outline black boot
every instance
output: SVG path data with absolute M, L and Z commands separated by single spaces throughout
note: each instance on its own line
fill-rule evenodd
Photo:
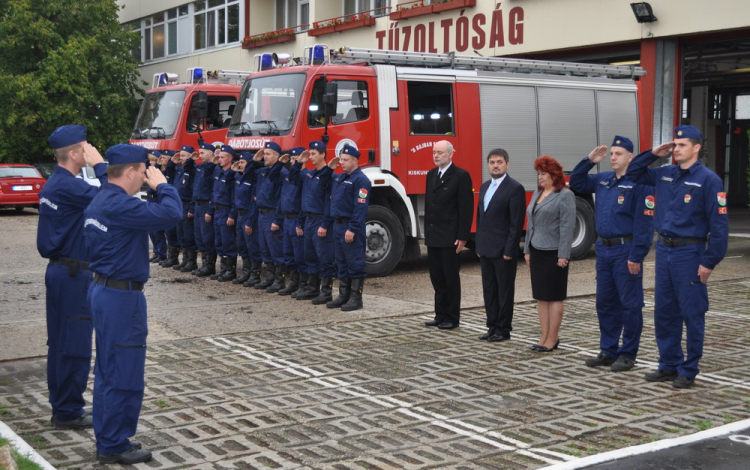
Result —
M 249 257 L 242 257 L 243 262 L 242 269 L 242 275 L 231 282 L 234 284 L 243 284 L 250 278 L 251 274 L 251 262 Z
M 309 275 L 306 273 L 299 273 L 299 279 L 297 289 L 291 293 L 291 298 L 296 298 L 300 294 L 306 291 L 307 287 L 307 283 Z
M 222 276 L 217 279 L 220 282 L 225 282 L 234 280 L 237 276 L 236 270 L 237 266 L 237 257 L 236 256 L 232 257 L 227 257 L 227 269 Z
M 206 255 L 206 259 L 202 267 L 197 271 L 196 276 L 199 277 L 204 277 L 214 275 L 216 271 L 217 252 L 208 252 Z
M 188 262 L 189 255 L 188 254 L 188 249 L 183 247 L 182 252 L 182 261 L 178 264 L 171 267 L 175 270 L 181 270 Z
M 335 299 L 331 301 L 326 303 L 327 308 L 340 308 L 349 301 L 350 297 L 351 289 L 351 278 L 341 278 L 339 285 L 339 296 Z
M 206 266 L 207 262 L 207 252 L 205 251 L 200 251 L 200 255 L 201 261 L 200 266 L 196 266 L 196 268 L 191 271 L 191 275 L 198 275 L 201 269 L 202 269 Z
M 333 277 L 324 277 L 321 282 L 320 291 L 317 297 L 312 299 L 312 304 L 319 305 L 324 304 L 332 300 L 332 289 Z
M 288 286 L 278 291 L 278 294 L 284 296 L 293 294 L 298 289 L 299 285 L 300 278 L 300 274 L 297 269 L 292 268 L 289 273 L 288 277 L 290 281 Z
M 285 288 L 285 280 L 287 269 L 287 265 L 278 265 L 276 267 L 274 281 L 272 285 L 266 288 L 266 293 L 276 293 Z
M 256 284 L 254 287 L 256 289 L 262 289 L 264 290 L 273 284 L 275 277 L 275 265 L 272 263 L 266 263 L 265 280 Z
M 362 297 L 363 288 L 364 282 L 364 278 L 356 278 L 351 280 L 351 291 L 349 299 L 345 304 L 341 306 L 341 311 L 351 311 L 358 310 L 363 308 Z
M 197 250 L 188 250 L 188 260 L 186 264 L 180 270 L 180 272 L 190 272 L 198 269 L 197 260 Z
M 149 260 L 150 263 L 156 263 L 158 260 L 159 262 L 159 256 L 157 253 L 153 253 L 152 257 Z
M 161 266 L 168 268 L 173 267 L 180 263 L 178 258 L 180 249 L 179 247 L 169 247 L 169 253 L 168 257 Z
M 228 266 L 227 257 L 222 256 L 220 262 L 220 266 L 219 271 L 212 275 L 210 277 L 211 280 L 217 280 L 224 275 L 228 268 Z
M 309 274 L 307 284 L 304 292 L 298 292 L 295 300 L 309 300 L 313 299 L 317 297 L 320 291 L 320 279 L 319 275 L 315 274 Z
M 262 262 L 258 261 L 253 261 L 251 265 L 251 274 L 248 280 L 246 280 L 243 284 L 244 287 L 253 287 L 261 281 L 261 272 Z

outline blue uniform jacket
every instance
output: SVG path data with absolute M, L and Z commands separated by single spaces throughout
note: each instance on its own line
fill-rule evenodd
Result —
M 193 184 L 193 191 L 191 203 L 189 207 L 189 212 L 194 213 L 195 211 L 195 203 L 199 200 L 204 200 L 211 201 L 214 181 L 214 169 L 217 165 L 209 161 L 196 166 Z
M 265 167 L 256 170 L 257 181 L 256 179 L 256 201 L 259 208 L 265 208 L 278 209 L 278 205 L 281 191 L 281 171 L 283 164 L 279 161 L 272 167 L 263 166 Z M 278 210 L 273 222 L 277 225 L 283 225 L 283 216 Z
M 39 195 L 40 200 L 37 239 L 37 247 L 40 254 L 43 258 L 64 257 L 86 261 L 90 259 L 88 252 L 81 240 L 83 233 L 83 211 L 94 198 L 100 189 L 87 183 L 81 179 L 75 177 L 71 172 L 57 165 Z M 101 163 L 94 166 L 94 170 L 102 185 L 106 185 L 107 180 L 106 171 L 107 163 Z
M 257 216 L 257 204 L 255 200 L 255 192 L 257 176 L 256 171 L 261 163 L 251 161 L 248 162 L 244 172 L 235 174 L 234 204 L 233 204 L 235 211 L 244 210 L 248 210 L 248 216 L 251 221 Z
M 193 180 L 195 171 L 195 161 L 189 158 L 183 165 L 176 168 L 173 184 L 177 190 L 181 200 L 186 201 L 192 201 Z
M 320 170 L 314 169 L 302 169 L 302 164 L 299 162 L 295 162 L 290 171 L 289 176 L 290 182 L 297 184 L 302 186 L 301 209 L 305 214 L 312 213 L 325 215 L 320 220 L 319 226 L 327 230 L 331 228 L 332 220 L 329 213 L 331 181 L 333 171 L 330 167 L 326 166 Z
M 722 181 L 715 173 L 704 166 L 699 160 L 686 170 L 681 170 L 679 165 L 668 165 L 650 169 L 648 165 L 660 159 L 649 150 L 635 157 L 629 166 L 626 177 L 638 183 L 656 186 L 655 230 L 661 235 L 669 238 L 708 237 L 708 247 L 704 254 L 700 264 L 709 269 L 713 269 L 725 256 L 728 243 L 728 220 L 725 195 Z
M 232 206 L 234 202 L 234 186 L 235 172 L 229 168 L 223 170 L 217 166 L 218 169 L 215 173 L 215 177 L 213 187 L 212 205 L 215 209 L 217 205 Z M 237 214 L 235 207 L 231 209 L 228 217 L 235 219 Z
M 84 234 L 92 259 L 90 270 L 103 276 L 126 281 L 147 282 L 149 275 L 149 231 L 166 230 L 180 222 L 183 208 L 177 191 L 167 184 L 160 184 L 157 188 L 157 203 L 147 203 L 129 195 L 121 187 L 111 184 L 106 184 L 85 211 Z
M 348 230 L 355 233 L 363 232 L 366 227 L 366 218 L 371 189 L 371 183 L 368 177 L 362 172 L 361 168 L 357 168 L 350 174 L 345 173 L 334 175 L 332 185 L 331 194 L 330 215 L 332 219 L 345 218 L 350 218 L 348 225 Z
M 279 203 L 279 211 L 284 215 L 296 213 L 300 215 L 295 219 L 296 227 L 304 227 L 304 222 L 305 218 L 301 210 L 301 186 L 290 181 L 290 169 L 284 167 L 281 171 L 281 177 L 282 181 L 281 192 Z
M 628 260 L 634 263 L 641 263 L 647 254 L 653 241 L 654 234 L 653 223 L 654 204 L 653 187 L 635 183 L 624 178 L 617 179 L 614 170 L 595 174 L 587 174 L 596 165 L 586 156 L 573 170 L 570 177 L 570 188 L 580 193 L 588 194 L 595 193 L 596 229 L 599 236 L 606 239 L 617 238 L 632 235 L 633 239 L 629 253 Z

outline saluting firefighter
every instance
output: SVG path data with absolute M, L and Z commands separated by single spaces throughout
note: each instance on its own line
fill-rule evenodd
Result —
M 214 181 L 214 172 L 217 165 L 213 162 L 214 152 L 214 145 L 202 142 L 199 147 L 198 152 L 202 163 L 195 168 L 192 199 L 189 209 L 189 216 L 193 217 L 196 247 L 201 254 L 201 267 L 192 271 L 191 274 L 201 277 L 209 276 L 215 274 L 217 254 L 215 244 L 215 236 L 213 223 L 205 217 L 210 213 Z
M 610 149 L 610 163 L 613 170 L 591 175 L 587 173 L 605 158 L 608 146 L 598 146 L 573 169 L 570 179 L 570 188 L 585 195 L 595 193 L 596 229 L 599 238 L 596 243 L 596 306 L 599 323 L 601 352 L 596 357 L 586 359 L 585 364 L 590 367 L 606 366 L 615 373 L 632 369 L 636 361 L 643 325 L 643 280 L 642 263 L 654 239 L 653 220 L 654 195 L 652 186 L 637 184 L 623 178 L 633 157 L 633 142 L 626 137 L 615 136 Z
M 705 330 L 705 314 L 709 308 L 706 284 L 713 270 L 725 256 L 728 242 L 728 219 L 725 194 L 722 181 L 714 172 L 704 166 L 699 157 L 702 144 L 702 133 L 692 125 L 675 127 L 675 140 L 638 155 L 630 165 L 626 176 L 641 184 L 654 185 L 657 196 L 654 225 L 659 237 L 656 246 L 656 266 L 654 318 L 656 339 L 660 357 L 657 371 L 646 374 L 645 380 L 652 382 L 671 381 L 674 388 L 690 388 L 699 372 L 698 364 L 702 356 Z M 676 164 L 652 168 L 647 166 L 661 158 L 668 157 L 671 153 Z M 686 355 L 681 344 L 683 325 L 687 331 Z
M 159 262 L 159 266 L 164 267 L 171 267 L 180 263 L 178 257 L 180 249 L 177 237 L 177 225 L 164 231 L 167 243 L 167 258 Z M 175 155 L 181 152 L 178 150 L 161 150 L 162 156 L 168 157 L 165 162 L 161 165 L 161 171 L 167 180 L 167 184 L 173 187 L 177 164 L 175 162 Z
M 242 274 L 231 282 L 235 284 L 252 285 L 260 281 L 260 272 L 261 262 L 257 231 L 253 231 L 253 226 L 258 224 L 253 222 L 257 217 L 257 207 L 254 200 L 256 176 L 255 171 L 263 165 L 261 161 L 254 161 L 252 153 L 242 152 L 232 168 L 235 172 L 234 184 L 235 184 L 232 216 L 235 220 L 237 244 L 237 253 L 243 260 Z
M 281 171 L 282 184 L 279 208 L 284 217 L 284 235 L 283 239 L 284 263 L 289 271 L 289 285 L 278 290 L 279 295 L 290 295 L 294 298 L 300 284 L 301 276 L 307 276 L 307 268 L 304 257 L 304 240 L 303 229 L 305 217 L 301 210 L 301 184 L 298 178 L 293 182 L 290 177 L 291 167 L 290 160 L 297 161 L 302 153 L 307 150 L 303 147 L 295 147 L 280 158 L 284 166 Z
M 177 227 L 177 232 L 178 242 L 182 249 L 183 258 L 179 264 L 172 266 L 173 269 L 183 272 L 190 272 L 197 267 L 197 248 L 195 243 L 194 228 L 194 220 L 189 211 L 192 198 L 193 181 L 195 173 L 195 159 L 197 159 L 198 154 L 192 146 L 184 145 L 181 149 L 179 158 L 180 166 L 176 167 L 174 181 L 174 185 L 180 196 L 183 207 L 183 217 Z
M 237 249 L 235 237 L 236 226 L 235 228 L 236 212 L 233 208 L 234 198 L 234 183 L 235 173 L 232 169 L 233 158 L 235 153 L 234 148 L 224 144 L 221 148 L 218 158 L 218 167 L 215 171 L 215 176 L 212 196 L 214 235 L 217 253 L 221 258 L 221 270 L 209 278 L 221 282 L 231 281 L 236 278 L 237 258 Z
M 333 229 L 333 236 L 337 269 L 339 281 L 339 297 L 326 303 L 327 308 L 339 308 L 343 311 L 353 311 L 363 308 L 362 296 L 364 281 L 366 274 L 366 219 L 372 183 L 359 167 L 360 152 L 353 146 L 345 145 L 340 157 L 332 159 L 329 165 L 333 170 L 340 163 L 344 173 L 335 175 L 332 182 L 330 214 L 334 222 Z
M 256 284 L 253 288 L 265 290 L 271 286 L 283 288 L 285 284 L 283 266 L 283 215 L 277 210 L 281 191 L 281 171 L 283 164 L 279 160 L 281 153 L 281 147 L 276 142 L 267 142 L 262 150 L 266 167 L 256 170 L 256 200 L 259 212 L 258 220 L 261 256 L 266 265 L 266 279 Z
M 149 237 L 152 244 L 153 254 L 149 261 L 152 263 L 160 262 L 167 259 L 167 248 L 166 235 L 164 230 L 155 231 L 149 232 Z M 155 150 L 154 150 L 149 153 L 148 157 L 150 165 L 156 167 L 161 171 L 163 165 L 166 165 L 167 157 L 160 152 Z M 148 186 L 146 192 L 148 203 L 155 202 L 157 193 Z

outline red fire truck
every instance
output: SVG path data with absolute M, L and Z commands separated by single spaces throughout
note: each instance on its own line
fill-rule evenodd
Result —
M 190 68 L 187 72 L 188 82 L 179 83 L 179 75 L 170 73 L 156 73 L 153 78 L 152 89 L 148 91 L 143 101 L 131 135 L 130 143 L 143 146 L 151 150 L 177 150 L 183 145 L 190 145 L 197 148 L 200 139 L 206 142 L 225 142 L 227 130 L 241 89 L 241 85 L 250 72 L 238 71 L 209 71 L 203 68 Z
M 636 77 L 646 74 L 639 67 L 570 63 L 347 48 L 334 52 L 323 45 L 307 46 L 300 65 L 274 67 L 271 58 L 245 81 L 228 133 L 228 144 L 237 149 L 260 149 L 267 140 L 277 142 L 284 150 L 316 140 L 327 140 L 329 152 L 338 153 L 345 144 L 355 145 L 361 153 L 360 164 L 372 183 L 371 201 L 368 213 L 367 234 L 368 273 L 375 276 L 388 274 L 401 259 L 419 256 L 418 238 L 423 237 L 424 199 L 426 173 L 433 167 L 432 147 L 435 142 L 448 139 L 455 148 L 454 162 L 471 173 L 476 200 L 481 182 L 489 178 L 485 160 L 489 149 L 505 148 L 510 154 L 509 173 L 526 187 L 529 198 L 537 185 L 533 159 L 547 153 L 560 161 L 568 172 L 598 144 L 609 144 L 615 134 L 629 136 L 639 148 L 639 137 Z M 573 248 L 573 258 L 584 257 L 595 240 L 593 201 L 589 195 L 577 196 L 576 233 Z M 601 163 L 601 171 L 610 169 L 608 161 Z

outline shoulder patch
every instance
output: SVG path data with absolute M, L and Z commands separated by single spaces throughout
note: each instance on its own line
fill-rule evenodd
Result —
M 367 199 L 365 198 L 358 198 L 357 201 L 359 203 L 366 203 L 367 201 Z
M 361 188 L 359 191 L 359 198 L 366 198 L 368 194 L 368 192 L 365 188 Z
M 655 206 L 655 200 L 654 196 L 650 195 L 646 197 L 645 202 L 645 206 L 649 209 L 653 210 Z
M 728 214 L 727 208 L 725 207 L 719 207 L 718 209 L 718 213 L 720 214 L 724 214 L 724 215 Z
M 724 192 L 718 192 L 717 195 L 718 204 L 721 206 L 726 206 L 726 193 Z

